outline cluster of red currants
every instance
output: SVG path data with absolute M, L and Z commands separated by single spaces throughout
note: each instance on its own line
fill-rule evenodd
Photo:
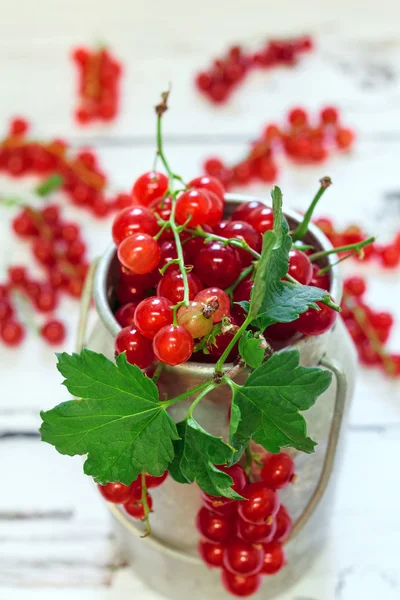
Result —
M 232 93 L 243 81 L 247 73 L 255 68 L 268 69 L 281 66 L 294 66 L 298 61 L 299 54 L 312 49 L 312 39 L 307 36 L 286 40 L 272 40 L 265 43 L 258 52 L 245 52 L 241 46 L 234 46 L 230 48 L 225 56 L 214 61 L 208 70 L 198 73 L 195 80 L 198 90 L 214 103 L 221 104 L 227 101 Z
M 26 138 L 29 127 L 28 122 L 20 118 L 15 118 L 10 123 L 8 135 L 0 144 L 0 172 L 5 172 L 14 177 L 33 175 L 42 178 L 57 173 L 62 179 L 62 188 L 69 197 L 74 205 L 87 208 L 97 217 L 105 217 L 111 212 L 129 205 L 132 201 L 128 194 L 118 194 L 112 198 L 107 198 L 105 192 L 107 181 L 106 177 L 99 165 L 98 160 L 93 151 L 85 150 L 79 152 L 74 156 L 70 155 L 67 144 L 64 140 L 56 139 L 49 142 L 32 141 Z
M 234 490 L 247 500 L 237 501 L 222 497 L 211 496 L 202 492 L 202 500 L 203 506 L 198 513 L 196 523 L 201 538 L 198 548 L 200 556 L 210 568 L 222 568 L 222 582 L 226 590 L 235 596 L 244 597 L 254 594 L 262 584 L 262 575 L 275 575 L 285 566 L 285 556 L 283 545 L 289 535 L 292 522 L 287 509 L 280 503 L 277 491 L 287 486 L 294 478 L 294 463 L 292 458 L 284 452 L 276 455 L 270 455 L 266 458 L 261 473 L 261 481 L 250 484 L 243 468 L 238 464 L 228 468 L 219 466 L 218 468 L 232 477 Z
M 115 118 L 118 112 L 120 91 L 120 80 L 122 72 L 122 66 L 110 53 L 105 47 L 94 50 L 82 47 L 74 48 L 72 57 L 79 70 L 79 84 L 78 89 L 80 104 L 75 113 L 76 120 L 81 126 L 97 120 L 109 122 Z
M 205 176 L 193 179 L 177 197 L 174 209 L 175 235 L 171 226 L 172 200 L 167 196 L 168 180 L 162 173 L 150 172 L 139 177 L 133 188 L 134 205 L 123 210 L 115 218 L 112 231 L 114 241 L 118 248 L 120 275 L 116 288 L 116 294 L 119 305 L 114 315 L 123 328 L 117 336 L 115 343 L 116 353 L 126 352 L 128 361 L 144 369 L 156 359 L 165 364 L 174 366 L 189 360 L 195 349 L 195 341 L 208 335 L 217 323 L 226 322 L 207 349 L 207 360 L 216 361 L 228 346 L 236 329 L 245 320 L 242 308 L 230 303 L 249 299 L 252 286 L 252 262 L 261 250 L 262 234 L 273 227 L 273 211 L 259 202 L 253 201 L 239 206 L 228 221 L 222 219 L 224 207 L 224 189 L 217 179 Z M 321 303 L 321 311 L 309 310 L 293 323 L 274 325 L 266 330 L 265 336 L 273 340 L 287 339 L 295 334 L 318 335 L 329 329 L 336 319 L 336 312 Z M 329 287 L 329 276 L 317 277 L 318 268 L 313 266 L 306 254 L 296 248 L 290 252 L 289 274 L 302 284 Z M 184 282 L 182 267 L 186 271 L 189 305 L 184 307 Z M 204 360 L 204 352 L 196 352 L 194 359 Z M 179 235 L 179 249 L 174 236 Z M 234 347 L 230 359 L 237 354 Z
M 386 374 L 396 377 L 400 377 L 400 353 L 390 353 L 385 347 L 390 335 L 394 322 L 393 316 L 387 311 L 375 311 L 366 304 L 364 296 L 367 289 L 366 281 L 361 276 L 352 276 L 344 281 L 344 293 L 342 305 L 342 315 L 345 324 L 357 348 L 360 361 L 367 366 L 380 366 Z
M 205 171 L 208 175 L 216 177 L 221 180 L 226 188 L 245 185 L 257 180 L 269 183 L 274 182 L 278 176 L 277 157 L 283 153 L 291 161 L 300 165 L 319 164 L 326 160 L 335 148 L 345 152 L 351 149 L 355 137 L 353 131 L 341 125 L 339 111 L 334 107 L 326 107 L 321 110 L 317 124 L 312 124 L 307 111 L 302 108 L 296 107 L 289 111 L 286 124 L 282 127 L 272 124 L 267 125 L 258 139 L 251 144 L 251 148 L 246 157 L 232 166 L 226 165 L 220 158 L 214 157 L 207 159 L 204 164 Z
M 321 217 L 314 220 L 314 222 L 325 234 L 331 242 L 334 247 L 338 248 L 344 245 L 357 243 L 366 238 L 365 234 L 361 228 L 357 225 L 351 225 L 347 227 L 342 231 L 337 230 L 331 218 Z M 377 244 L 376 242 L 367 246 L 363 249 L 363 260 L 377 260 L 382 267 L 389 268 L 394 268 L 400 265 L 400 232 L 398 232 L 392 241 L 383 245 Z
M 146 501 L 147 507 L 144 507 L 142 489 L 142 479 L 141 474 L 130 486 L 126 486 L 121 483 L 109 483 L 105 485 L 98 485 L 98 488 L 105 499 L 109 502 L 115 504 L 122 504 L 127 514 L 138 520 L 144 520 L 146 517 L 146 510 L 151 512 L 153 504 L 151 494 L 146 490 L 158 487 L 164 482 L 168 475 L 168 471 L 165 471 L 161 476 L 157 477 L 146 474 L 145 478 L 146 494 Z

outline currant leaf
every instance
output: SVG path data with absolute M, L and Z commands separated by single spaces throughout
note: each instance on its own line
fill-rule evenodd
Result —
M 62 455 L 88 455 L 84 465 L 84 472 L 94 478 L 98 483 L 120 482 L 128 486 L 143 471 L 159 477 L 167 468 L 174 455 L 173 442 L 179 439 L 175 423 L 167 412 L 165 403 L 159 401 L 157 387 L 138 367 L 128 363 L 124 352 L 118 356 L 115 364 L 102 355 L 85 349 L 79 354 L 59 353 L 57 368 L 65 378 L 64 384 L 72 394 L 83 399 L 67 401 L 46 412 L 41 413 L 43 423 L 40 429 L 43 441 L 52 444 Z
M 239 353 L 246 364 L 252 368 L 258 367 L 262 362 L 264 358 L 265 352 L 264 348 L 262 346 L 262 341 L 259 337 L 255 337 L 253 332 L 248 330 L 244 334 L 240 339 L 238 349 Z
M 274 216 L 274 229 L 264 233 L 262 254 L 257 269 L 248 311 L 254 325 L 262 330 L 278 322 L 290 322 L 295 320 L 310 307 L 320 310 L 316 302 L 322 302 L 337 310 L 341 309 L 332 302 L 327 291 L 312 286 L 298 285 L 284 280 L 288 272 L 289 264 L 289 253 L 292 246 L 292 239 L 289 233 L 289 226 L 282 212 L 282 195 L 280 190 L 276 185 L 272 193 Z
M 191 483 L 195 481 L 202 490 L 210 495 L 227 497 L 233 499 L 239 500 L 243 498 L 231 488 L 233 481 L 231 477 L 218 469 L 217 465 L 224 465 L 230 462 L 235 452 L 233 448 L 223 442 L 221 438 L 214 437 L 202 428 L 192 416 L 178 423 L 177 428 L 180 439 L 174 443 L 175 449 L 175 457 L 169 467 L 169 471 L 172 477 L 180 483 Z
M 240 386 L 228 379 L 233 395 L 230 428 L 230 444 L 236 448 L 244 449 L 251 439 L 265 448 L 268 452 L 277 453 L 284 447 L 292 447 L 307 453 L 313 452 L 316 443 L 307 436 L 306 421 L 299 412 L 309 409 L 320 395 L 329 387 L 332 377 L 330 372 L 322 369 L 299 366 L 299 350 L 285 350 L 275 354 L 250 374 L 244 385 Z

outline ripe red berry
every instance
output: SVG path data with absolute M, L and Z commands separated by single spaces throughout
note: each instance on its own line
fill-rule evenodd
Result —
M 184 286 L 182 274 L 178 271 L 169 271 L 160 280 L 157 287 L 157 295 L 163 297 L 168 298 L 172 303 L 174 305 L 182 301 L 184 297 Z M 193 273 L 188 273 L 187 276 L 189 288 L 189 299 L 193 300 L 196 295 L 200 292 L 203 287 L 198 277 Z
M 103 497 L 109 502 L 117 504 L 122 504 L 130 499 L 130 490 L 129 486 L 124 485 L 121 483 L 109 483 L 105 485 L 98 485 L 98 488 Z
M 164 326 L 172 324 L 173 316 L 172 303 L 166 298 L 156 296 L 152 296 L 141 301 L 137 307 L 134 318 L 134 322 L 137 328 L 142 335 L 149 339 L 153 339 L 157 332 Z
M 271 454 L 265 459 L 261 474 L 262 480 L 272 489 L 281 489 L 287 486 L 293 479 L 295 471 L 295 465 L 292 457 L 285 453 L 280 453 L 278 454 Z
M 222 544 L 212 543 L 205 540 L 200 540 L 198 547 L 198 551 L 200 556 L 205 563 L 211 568 L 216 567 L 221 567 L 222 565 L 223 554 L 224 548 Z
M 8 320 L 13 316 L 14 310 L 10 302 L 7 298 L 1 298 L 0 301 L 0 322 L 2 322 Z
M 265 206 L 260 202 L 255 200 L 251 200 L 253 201 L 245 202 L 240 205 L 236 209 L 232 215 L 232 220 L 237 221 L 248 221 L 248 217 L 252 211 L 256 209 L 262 208 Z
M 238 537 L 250 543 L 266 543 L 273 540 L 277 528 L 276 519 L 270 521 L 272 522 L 258 524 L 250 523 L 238 517 L 236 523 L 236 532 Z
M 228 287 L 237 280 L 241 270 L 241 263 L 239 255 L 235 249 L 230 245 L 225 246 L 220 242 L 210 242 L 201 249 L 195 262 L 195 272 L 204 283 L 208 286 L 215 286 L 223 288 Z
M 394 319 L 392 315 L 388 312 L 384 311 L 374 312 L 369 316 L 370 324 L 377 330 L 390 330 L 394 323 Z
M 13 119 L 12 119 L 10 123 L 10 134 L 13 136 L 19 135 L 23 135 L 28 132 L 29 126 L 29 125 L 28 121 L 23 118 L 18 117 Z
M 207 288 L 202 290 L 196 295 L 195 300 L 196 302 L 200 302 L 205 305 L 210 305 L 215 309 L 211 316 L 212 323 L 217 323 L 221 321 L 224 316 L 229 316 L 230 312 L 230 300 L 228 295 L 222 289 L 215 287 Z
M 223 566 L 229 571 L 237 575 L 246 575 L 244 576 L 254 575 L 260 572 L 263 565 L 264 553 L 261 545 L 254 545 L 239 538 L 235 538 L 228 541 L 225 548 L 223 558 Z
M 180 326 L 169 325 L 160 329 L 154 338 L 153 343 L 153 350 L 156 357 L 159 361 L 170 366 L 175 366 L 183 363 L 187 361 L 193 353 L 194 345 L 193 339 L 189 332 L 184 327 Z
M 188 184 L 188 188 L 203 189 L 215 193 L 223 202 L 225 192 L 223 184 L 215 177 L 205 176 L 200 176 L 191 180 Z
M 221 219 L 223 215 L 224 208 L 224 204 L 222 200 L 218 196 L 212 192 L 207 191 L 207 194 L 210 200 L 210 207 L 207 218 L 207 224 L 213 227 L 217 225 Z M 203 227 L 204 230 L 204 224 Z
M 141 499 L 134 498 L 130 498 L 129 500 L 125 502 L 123 506 L 125 511 L 134 518 L 139 520 L 144 519 L 145 515 L 145 509 Z M 147 504 L 150 511 L 152 509 L 153 503 L 151 495 L 147 493 Z
M 308 116 L 306 111 L 302 108 L 297 107 L 292 109 L 291 109 L 289 113 L 288 114 L 288 120 L 291 125 L 295 127 L 302 127 L 306 125 L 308 121 Z
M 284 505 L 281 505 L 275 519 L 276 525 L 276 530 L 273 539 L 274 542 L 282 542 L 286 540 L 290 532 L 292 524 L 291 518 L 287 510 Z
M 164 220 L 168 220 L 170 217 L 172 206 L 172 201 L 170 196 L 165 197 L 161 197 L 154 200 L 149 204 L 148 208 L 159 217 Z
M 329 273 L 319 274 L 320 268 L 318 264 L 313 264 L 313 274 L 309 285 L 312 286 L 329 291 L 331 285 Z
M 154 356 L 152 348 L 152 342 L 148 339 L 141 335 L 135 327 L 129 326 L 122 329 L 118 334 L 115 340 L 115 350 L 117 354 L 124 352 L 126 352 L 127 361 L 132 364 L 139 366 L 139 368 L 144 369 L 150 366 L 154 359 Z
M 2 340 L 6 345 L 11 346 L 18 346 L 22 341 L 25 335 L 25 331 L 22 325 L 18 322 L 12 319 L 10 319 L 1 323 L 0 332 L 0 336 Z
M 292 249 L 289 253 L 289 267 L 288 274 L 295 278 L 297 281 L 303 285 L 309 285 L 313 275 L 313 269 L 312 264 L 305 253 L 301 251 L 296 249 Z
M 15 266 L 13 267 L 9 267 L 8 272 L 8 276 L 9 282 L 13 285 L 19 286 L 23 285 L 26 281 L 27 279 L 27 275 L 26 268 L 22 266 Z
M 126 238 L 136 233 L 145 233 L 154 236 L 158 232 L 159 228 L 156 217 L 151 210 L 141 206 L 128 206 L 116 215 L 112 228 L 112 234 L 114 242 L 117 246 Z
M 203 538 L 210 542 L 217 543 L 223 543 L 227 541 L 231 534 L 232 530 L 232 524 L 230 520 L 222 516 L 211 512 L 202 506 L 197 515 L 196 522 L 196 527 Z
M 271 575 L 275 574 L 281 570 L 284 566 L 286 561 L 285 554 L 282 545 L 279 543 L 274 541 L 264 545 L 264 561 L 262 569 L 262 574 L 267 575 Z
M 40 331 L 41 336 L 51 345 L 57 345 L 63 342 L 66 336 L 66 330 L 64 324 L 58 320 L 50 320 L 43 325 Z
M 340 128 L 336 133 L 336 142 L 339 149 L 344 150 L 348 150 L 352 146 L 355 136 L 353 132 L 349 129 L 344 128 Z
M 400 263 L 400 248 L 394 245 L 388 245 L 383 248 L 381 252 L 381 260 L 384 266 L 390 268 L 397 267 Z
M 344 282 L 344 291 L 352 296 L 359 297 L 365 293 L 366 289 L 366 282 L 364 278 L 360 276 L 354 276 L 347 278 Z
M 262 578 L 259 574 L 248 576 L 236 575 L 225 569 L 222 569 L 222 582 L 223 586 L 228 593 L 238 597 L 247 597 L 256 593 L 261 586 Z
M 321 122 L 325 125 L 336 125 L 338 122 L 339 118 L 339 114 L 338 109 L 332 106 L 327 106 L 321 110 L 320 116 L 321 118 Z
M 296 321 L 288 323 L 277 323 L 269 327 L 265 330 L 264 334 L 266 338 L 272 341 L 285 341 L 289 339 L 294 336 L 297 331 L 296 326 Z
M 168 476 L 168 471 L 165 471 L 162 475 L 158 476 L 146 475 L 145 477 L 146 485 L 148 489 L 152 489 L 158 487 L 165 481 Z
M 147 274 L 154 270 L 159 264 L 161 255 L 160 248 L 156 240 L 146 233 L 137 233 L 125 239 L 118 245 L 118 257 L 121 263 L 129 270 L 136 274 L 142 275 Z
M 211 208 L 211 202 L 207 192 L 200 190 L 193 189 L 182 193 L 178 198 L 176 202 L 175 213 L 176 222 L 182 225 L 186 223 L 192 227 L 195 227 L 203 224 L 207 222 L 209 212 Z
M 304 335 L 320 335 L 330 329 L 336 321 L 337 315 L 336 311 L 324 304 L 318 302 L 316 303 L 320 308 L 319 312 L 317 309 L 310 308 L 300 316 L 296 323 L 297 330 Z
M 273 228 L 274 221 L 273 218 L 273 211 L 269 207 L 263 206 L 254 209 L 249 213 L 246 219 L 247 222 L 254 227 L 255 230 L 262 234 L 269 230 Z
M 228 238 L 236 238 L 248 244 L 248 246 L 257 252 L 261 251 L 262 240 L 259 232 L 254 229 L 250 224 L 244 221 L 230 221 L 226 226 L 221 233 L 222 236 Z M 243 267 L 250 265 L 254 258 L 250 253 L 243 249 L 239 249 L 237 248 Z
M 156 199 L 164 196 L 168 188 L 168 178 L 163 173 L 152 171 L 143 174 L 137 179 L 132 189 L 132 196 L 137 203 L 148 207 L 150 203 Z
M 240 502 L 238 513 L 241 518 L 251 523 L 265 523 L 278 512 L 279 506 L 279 499 L 277 493 L 269 488 L 264 482 L 257 482 L 249 485 L 243 490 L 242 495 L 248 500 Z
M 133 325 L 134 321 L 134 315 L 137 307 L 137 303 L 130 302 L 118 308 L 114 315 L 114 316 L 117 321 L 121 326 L 121 327 L 125 327 Z

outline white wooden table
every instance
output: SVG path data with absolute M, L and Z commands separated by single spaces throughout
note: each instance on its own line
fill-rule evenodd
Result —
M 181 1 L 134 3 L 130 0 L 72 0 L 68 2 L 17 0 L 1 3 L 0 36 L 0 123 L 17 113 L 32 119 L 36 137 L 65 136 L 77 146 L 90 145 L 97 149 L 115 188 L 127 189 L 137 175 L 151 167 L 154 150 L 154 106 L 160 92 L 172 81 L 171 109 L 165 119 L 166 145 L 173 167 L 187 178 L 198 174 L 203 158 L 215 153 L 232 160 L 242 155 L 247 141 L 256 136 L 265 122 L 281 119 L 286 108 L 298 103 L 316 111 L 325 103 L 338 103 L 346 122 L 357 130 L 358 141 L 353 155 L 334 159 L 322 168 L 284 168 L 279 181 L 288 206 L 304 209 L 315 190 L 319 176 L 329 174 L 335 182 L 319 212 L 334 216 L 340 225 L 356 220 L 384 239 L 400 228 L 400 202 L 388 202 L 388 194 L 399 191 L 400 123 L 400 38 L 398 32 L 400 9 L 392 0 L 337 1 L 332 3 L 310 0 L 305 3 L 258 1 L 229 3 L 206 0 L 199 5 Z M 0 600 L 65 600 L 73 595 L 81 600 L 159 599 L 121 566 L 113 545 L 107 511 L 87 478 L 82 475 L 82 461 L 63 457 L 38 440 L 39 411 L 68 398 L 56 371 L 54 353 L 31 333 L 22 348 L 12 351 L 0 347 L 1 382 L 0 407 Z M 399 540 L 400 534 L 398 460 L 400 453 L 400 384 L 371 371 L 360 370 L 347 436 L 347 453 L 338 491 L 329 546 L 307 578 L 280 600 L 394 600 L 400 597 Z M 232 41 L 260 41 L 273 35 L 296 34 L 309 31 L 316 36 L 318 50 L 303 59 L 298 69 L 251 75 L 226 108 L 215 109 L 198 97 L 193 88 L 192 75 Z M 73 45 L 106 39 L 126 66 L 122 115 L 113 127 L 82 130 L 75 126 L 71 116 L 75 98 L 75 73 L 68 54 Z M 357 267 L 369 276 L 371 304 L 400 313 L 400 272 L 383 274 L 377 268 Z M 29 262 L 28 252 L 9 232 L 11 212 L 0 208 L 0 274 L 11 264 Z M 110 223 L 92 221 L 65 201 L 65 212 L 84 226 L 93 258 L 108 244 Z M 78 304 L 65 300 L 60 311 L 70 330 L 66 350 L 73 350 Z M 32 182 L 17 183 L 2 177 L 0 194 L 31 189 Z M 392 337 L 393 348 L 400 349 L 400 326 Z M 249 191 L 268 195 L 268 187 L 254 186 Z M 348 273 L 357 266 L 347 265 Z

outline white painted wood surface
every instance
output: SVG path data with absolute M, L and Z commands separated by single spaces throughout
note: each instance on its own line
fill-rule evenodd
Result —
M 204 1 L 200 6 L 182 1 L 135 3 L 130 0 L 72 0 L 68 2 L 17 0 L 1 3 L 0 36 L 0 122 L 5 124 L 10 115 L 21 113 L 32 119 L 37 137 L 64 136 L 79 146 L 90 144 L 98 150 L 115 188 L 126 189 L 140 172 L 149 168 L 153 158 L 154 104 L 169 81 L 173 83 L 172 105 L 165 122 L 167 151 L 175 168 L 187 178 L 198 173 L 203 157 L 217 153 L 230 160 L 242 155 L 247 141 L 255 137 L 264 123 L 281 118 L 286 108 L 297 103 L 314 110 L 329 102 L 341 106 L 345 122 L 356 128 L 359 140 L 353 155 L 334 159 L 321 169 L 284 167 L 279 181 L 288 206 L 305 209 L 320 175 L 331 174 L 334 183 L 319 214 L 331 214 L 341 225 L 357 220 L 383 239 L 400 227 L 400 201 L 389 203 L 387 193 L 399 191 L 400 121 L 400 38 L 398 32 L 400 8 L 391 0 L 338 1 L 334 3 L 312 0 L 302 3 L 240 0 L 234 3 Z M 39 411 L 68 398 L 54 367 L 54 354 L 31 334 L 21 349 L 10 351 L 0 347 L 1 384 L 0 405 L 0 600 L 65 600 L 73 595 L 81 600 L 162 600 L 140 584 L 127 568 L 122 568 L 114 547 L 107 512 L 89 480 L 82 475 L 81 461 L 63 457 L 38 440 Z M 360 370 L 347 436 L 347 452 L 337 496 L 329 546 L 305 580 L 280 600 L 392 600 L 400 598 L 398 555 L 399 529 L 397 459 L 400 453 L 399 381 L 392 383 L 376 372 Z M 196 95 L 192 83 L 192 74 L 233 41 L 257 42 L 272 35 L 298 34 L 307 31 L 316 36 L 318 50 L 303 59 L 298 69 L 251 75 L 226 108 L 215 109 Z M 75 98 L 75 72 L 67 54 L 74 44 L 106 39 L 125 64 L 123 111 L 116 125 L 82 130 L 75 127 L 71 116 Z M 400 321 L 400 272 L 383 274 L 377 268 L 346 265 L 349 272 L 357 268 L 369 276 L 371 304 L 397 312 Z M 0 275 L 9 264 L 30 260 L 25 248 L 8 232 L 11 213 L 1 208 L 0 231 Z M 100 253 L 109 240 L 109 222 L 94 223 L 66 202 L 65 212 L 83 224 L 92 257 Z M 77 320 L 77 304 L 66 300 L 60 309 L 71 330 L 66 349 L 72 351 Z M 21 191 L 21 183 L 0 179 L 1 193 Z M 398 324 L 391 343 L 400 350 L 400 328 Z M 256 185 L 248 191 L 267 195 L 269 188 Z M 23 182 L 28 196 L 29 182 Z

